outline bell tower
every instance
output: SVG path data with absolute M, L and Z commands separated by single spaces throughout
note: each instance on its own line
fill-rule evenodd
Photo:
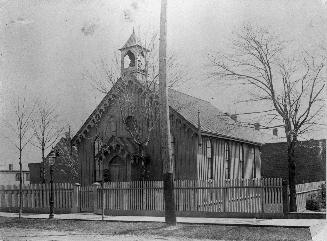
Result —
M 147 66 L 146 55 L 149 50 L 145 48 L 142 44 L 140 40 L 136 35 L 134 29 L 131 35 L 127 41 L 122 48 L 118 49 L 121 51 L 121 76 L 124 77 L 129 75 L 132 74 L 141 82 L 145 81 L 147 70 Z

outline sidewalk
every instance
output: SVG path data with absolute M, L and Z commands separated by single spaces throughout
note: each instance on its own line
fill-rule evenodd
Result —
M 228 225 L 231 226 L 256 226 L 275 227 L 279 227 L 308 228 L 322 225 L 326 223 L 326 220 L 320 219 L 266 219 L 244 218 L 213 218 L 191 217 L 177 217 L 177 223 L 194 224 Z M 105 216 L 103 220 L 107 221 L 134 222 L 165 222 L 164 217 L 138 216 Z M 101 215 L 90 213 L 75 213 L 73 214 L 55 214 L 55 219 L 70 220 L 101 221 Z M 22 218 L 43 219 L 48 219 L 49 214 L 42 214 L 24 213 Z M 18 217 L 17 213 L 0 212 L 0 216 L 5 217 Z
M 301 228 L 309 228 L 314 241 L 324 241 L 327 234 L 327 226 L 326 220 L 322 219 L 266 219 L 244 218 L 216 218 L 182 217 L 177 217 L 177 222 L 187 224 L 200 224 L 221 225 L 236 226 L 269 227 Z M 104 219 L 106 221 L 131 222 L 165 222 L 164 217 L 136 216 L 105 216 Z M 72 214 L 55 214 L 55 219 L 64 220 L 71 220 L 94 221 L 101 221 L 101 215 L 97 215 L 92 213 L 76 213 Z M 22 217 L 24 218 L 37 219 L 48 219 L 49 214 L 42 214 L 24 213 Z M 18 213 L 14 213 L 0 212 L 0 216 L 5 217 L 18 217 Z

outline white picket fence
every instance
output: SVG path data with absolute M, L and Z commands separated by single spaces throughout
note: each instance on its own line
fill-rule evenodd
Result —
M 49 208 L 50 190 L 50 184 L 31 184 L 29 185 L 23 185 L 22 192 L 23 210 L 29 212 L 48 212 Z M 59 212 L 63 213 L 74 212 L 79 211 L 73 208 L 74 204 L 78 203 L 78 198 L 77 194 L 78 192 L 79 186 L 73 186 L 72 184 L 64 183 L 54 183 L 54 208 L 57 213 Z M 5 211 L 17 211 L 19 207 L 19 202 L 20 198 L 18 185 L 9 185 L 5 186 L 1 185 L 0 188 L 0 210 Z
M 282 184 L 282 179 L 278 178 L 264 178 L 262 179 L 240 180 L 240 179 L 220 181 L 210 180 L 178 180 L 174 182 L 176 211 L 181 216 L 213 216 L 258 217 L 258 214 L 270 214 L 282 216 L 285 211 L 285 199 L 287 202 L 287 186 Z M 163 181 L 135 181 L 131 182 L 115 182 L 105 183 L 102 189 L 101 184 L 94 184 L 90 186 L 81 187 L 80 185 L 64 184 L 54 183 L 54 205 L 56 213 L 85 212 L 90 212 L 101 213 L 102 209 L 102 203 L 104 203 L 104 209 L 106 214 L 127 215 L 164 215 L 164 210 Z M 42 212 L 47 213 L 49 209 L 50 184 L 33 184 L 29 185 L 23 185 L 23 211 L 28 212 Z M 19 206 L 19 185 L 0 186 L 0 210 L 5 211 L 17 211 Z M 312 183 L 301 184 L 296 186 L 298 211 L 305 211 L 306 200 L 310 194 L 320 191 L 320 187 L 323 182 L 316 182 Z
M 309 197 L 310 195 L 314 194 L 318 194 L 321 190 L 321 185 L 327 183 L 324 181 L 318 181 L 320 182 L 315 182 L 300 184 L 296 185 L 296 198 L 297 208 L 297 212 L 302 212 L 306 210 L 306 201 Z
M 251 216 L 255 217 L 259 214 L 275 214 L 279 215 L 283 214 L 283 191 L 282 180 L 278 178 L 268 178 L 266 179 L 260 179 L 242 180 L 238 179 L 225 181 L 205 180 L 179 180 L 174 182 L 175 192 L 175 202 L 178 215 L 186 216 L 214 214 L 218 216 L 229 215 L 233 214 L 240 217 L 244 216 Z M 138 215 L 146 214 L 151 215 L 161 215 L 164 211 L 163 181 L 136 181 L 134 182 L 116 182 L 104 183 L 103 189 L 99 184 L 96 188 L 97 192 L 92 194 L 96 199 L 95 208 L 97 213 L 101 212 L 103 202 L 105 212 L 109 214 Z

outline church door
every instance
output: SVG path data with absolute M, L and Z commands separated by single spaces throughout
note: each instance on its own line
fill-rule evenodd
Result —
M 115 156 L 110 160 L 108 170 L 109 168 L 109 177 L 110 181 L 114 182 L 117 181 L 127 181 L 127 168 L 126 161 L 124 160 L 120 157 L 119 156 Z

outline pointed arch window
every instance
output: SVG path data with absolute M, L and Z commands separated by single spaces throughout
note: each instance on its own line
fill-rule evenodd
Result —
M 256 178 L 256 162 L 255 153 L 255 149 L 253 146 L 251 149 L 251 155 L 253 155 L 253 169 L 252 167 L 253 174 L 253 178 Z
M 209 138 L 206 142 L 206 151 L 209 173 L 209 179 L 213 179 L 214 178 L 214 174 L 213 159 L 213 155 L 212 140 L 210 139 Z
M 110 127 L 110 128 L 112 135 L 117 136 L 117 126 L 116 121 L 114 117 L 110 117 L 109 121 Z
M 94 142 L 94 157 L 96 157 L 99 153 L 101 150 L 102 146 L 102 142 L 100 138 L 96 138 Z
M 244 149 L 243 144 L 241 144 L 239 150 L 239 164 L 240 164 L 239 168 L 240 178 L 244 179 L 245 168 L 244 159 Z
M 102 171 L 101 156 L 99 154 L 101 151 L 101 147 L 102 149 L 103 144 L 100 138 L 99 137 L 95 139 L 94 144 L 94 171 L 95 181 L 101 181 L 102 179 Z
M 224 151 L 225 168 L 225 179 L 230 179 L 230 147 L 228 142 L 225 142 Z
M 173 172 L 174 179 L 176 175 L 176 162 L 175 164 L 176 158 L 176 145 L 175 141 L 176 141 L 174 136 L 171 132 L 170 134 L 171 148 L 172 153 L 171 154 L 172 161 L 174 173 Z

